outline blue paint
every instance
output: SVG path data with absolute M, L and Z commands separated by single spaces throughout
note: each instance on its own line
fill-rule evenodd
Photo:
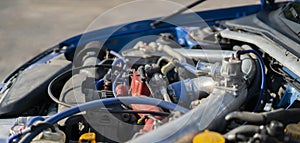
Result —
M 193 40 L 191 40 L 189 35 L 188 34 L 188 33 L 190 30 L 186 28 L 182 27 L 177 27 L 175 28 L 176 30 L 176 34 L 178 41 L 179 44 L 185 47 L 191 48 L 197 45 L 197 42 Z
M 286 106 L 286 109 L 290 108 L 293 104 L 296 101 L 300 99 L 300 92 L 296 89 L 293 87 L 288 85 L 284 94 L 279 104 L 278 103 L 278 108 L 285 108 Z M 294 79 L 295 79 L 296 82 L 300 82 L 300 80 L 299 76 L 298 76 L 290 70 L 288 68 L 284 67 L 282 68 L 284 72 L 285 72 Z
M 282 68 L 283 70 L 284 71 L 290 76 L 298 82 L 300 82 L 300 77 L 298 76 L 290 70 L 288 68 L 284 67 Z
M 267 0 L 260 0 L 261 5 L 261 9 L 263 9 L 265 7 L 266 1 Z
M 157 18 L 120 25 L 110 27 L 90 32 L 73 37 L 60 43 L 60 45 L 64 45 L 68 46 L 65 54 L 68 58 L 68 54 L 74 51 L 78 46 L 83 45 L 93 40 L 97 40 L 105 42 L 104 47 L 107 47 L 112 50 L 118 51 L 131 41 L 139 37 L 150 35 L 158 35 L 161 33 L 171 33 L 177 37 L 178 32 L 182 35 L 181 31 L 177 31 L 176 27 L 179 26 L 191 26 L 210 25 L 214 25 L 216 21 L 223 20 L 233 19 L 252 14 L 258 12 L 260 9 L 260 5 L 249 5 L 245 6 L 212 10 L 200 12 L 196 12 L 196 14 L 203 19 L 200 19 L 193 14 L 186 14 L 180 15 L 167 21 L 174 24 L 175 22 L 176 26 L 164 22 L 154 29 L 149 25 Z M 188 41 L 181 39 L 175 39 L 180 43 L 184 43 L 188 48 L 195 43 Z
M 288 86 L 286 89 L 284 94 L 278 105 L 278 108 L 282 108 L 286 107 L 286 109 L 288 109 L 292 106 L 294 102 L 298 100 L 299 102 L 300 98 L 300 92 L 293 87 L 292 86 Z

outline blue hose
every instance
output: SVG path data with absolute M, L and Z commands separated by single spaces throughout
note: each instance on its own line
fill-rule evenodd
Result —
M 116 98 L 109 98 L 97 100 L 74 106 L 68 109 L 58 113 L 50 117 L 43 122 L 54 124 L 59 121 L 65 118 L 81 112 L 95 108 L 119 104 L 144 104 L 157 106 L 166 109 L 171 110 L 175 110 L 179 111 L 183 113 L 187 113 L 189 110 L 176 104 L 158 99 L 146 97 L 120 97 Z M 26 135 L 22 140 L 24 142 L 30 142 L 35 136 L 39 134 L 42 130 L 37 130 L 33 132 L 30 132 L 32 133 Z M 19 137 L 21 135 L 14 135 L 10 137 L 8 142 L 10 143 L 15 139 Z
M 111 54 L 115 56 L 120 59 L 121 59 L 125 62 L 126 62 L 122 56 L 121 55 L 114 51 L 110 51 L 110 55 Z
M 114 81 L 112 87 L 114 97 L 117 97 L 116 89 L 117 83 L 119 79 L 122 75 L 126 69 L 126 64 L 123 59 L 119 59 L 121 58 L 117 59 L 113 62 L 112 66 L 114 67 L 119 63 L 121 63 L 122 69 L 117 76 Z
M 96 84 L 96 89 L 98 90 L 101 84 L 102 86 L 104 83 L 104 79 L 101 79 L 97 81 Z
M 259 106 L 263 96 L 265 89 L 265 83 L 266 79 L 265 70 L 265 66 L 263 60 L 263 59 L 260 55 L 259 53 L 254 50 L 244 50 L 242 51 L 238 51 L 237 54 L 238 58 L 239 56 L 239 55 L 251 53 L 255 54 L 258 59 L 260 65 L 261 73 L 261 85 L 260 89 L 261 88 L 259 97 L 256 105 L 253 111 L 254 112 L 256 112 Z
M 27 127 L 31 126 L 34 122 L 39 121 L 44 121 L 45 119 L 43 117 L 39 116 L 34 116 L 36 117 L 32 117 L 28 122 L 26 125 L 26 127 Z
M 114 51 L 110 51 L 110 53 L 118 58 L 118 59 L 115 60 L 112 64 L 113 68 L 114 67 L 118 64 L 121 63 L 122 65 L 122 69 L 117 76 L 113 83 L 112 88 L 114 97 L 117 97 L 116 89 L 117 83 L 119 79 L 122 75 L 126 69 L 126 61 L 121 55 Z
M 28 122 L 26 125 L 26 129 L 22 130 L 18 133 L 14 135 L 11 135 L 8 139 L 8 143 L 11 143 L 16 139 L 22 135 L 27 133 L 30 132 L 30 127 L 34 122 L 39 121 L 44 121 L 45 119 L 43 117 L 39 116 L 34 116 L 36 117 L 32 117 Z

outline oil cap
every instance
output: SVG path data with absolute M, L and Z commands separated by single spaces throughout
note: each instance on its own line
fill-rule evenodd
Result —
M 288 124 L 286 127 L 286 133 L 292 137 L 298 139 L 300 139 L 300 122 L 297 124 Z
M 225 143 L 225 139 L 220 133 L 206 130 L 204 132 L 200 133 L 193 138 L 193 143 Z

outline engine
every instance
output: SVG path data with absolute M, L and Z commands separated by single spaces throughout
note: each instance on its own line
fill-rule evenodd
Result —
M 290 142 L 295 143 L 300 142 L 300 119 L 299 112 L 300 86 L 299 81 L 300 69 L 299 58 L 289 50 L 284 49 L 275 38 L 271 38 L 250 28 L 260 22 L 255 16 L 249 16 L 244 19 L 226 21 L 220 25 L 193 27 L 172 27 L 177 33 L 166 33 L 162 32 L 149 39 L 138 38 L 121 50 L 112 50 L 112 48 L 103 46 L 102 41 L 88 41 L 78 48 L 71 54 L 60 54 L 50 62 L 24 70 L 14 82 L 14 87 L 22 87 L 34 72 L 38 77 L 35 83 L 26 89 L 22 88 L 14 89 L 5 88 L 1 89 L 1 95 L 24 95 L 13 104 L 9 103 L 18 97 L 0 98 L 6 104 L 1 104 L 0 115 L 8 118 L 17 117 L 16 121 L 8 119 L 13 125 L 10 129 L 10 133 L 14 142 L 27 142 L 31 141 L 35 143 L 44 142 L 129 142 L 133 143 L 148 142 L 217 142 L 223 143 L 228 142 L 273 143 Z M 247 27 L 245 21 L 258 22 Z M 17 104 L 25 108 L 14 110 Z M 41 95 L 49 95 L 40 101 Z M 71 56 L 72 62 L 66 62 Z M 32 104 L 26 104 L 22 101 L 30 102 Z M 184 36 L 179 34 L 185 32 Z M 39 91 L 33 87 L 38 87 Z
M 236 45 L 227 50 L 205 49 L 186 49 L 173 47 L 158 40 L 150 43 L 139 42 L 131 49 L 123 50 L 118 53 L 111 51 L 107 51 L 103 59 L 98 58 L 92 49 L 100 49 L 99 42 L 94 41 L 85 45 L 81 58 L 79 68 L 75 67 L 75 73 L 65 82 L 58 100 L 64 104 L 58 104 L 58 112 L 62 112 L 75 105 L 102 99 L 136 97 L 155 99 L 176 105 L 175 109 L 163 108 L 162 106 L 145 104 L 130 104 L 125 102 L 117 105 L 107 105 L 87 111 L 60 121 L 58 125 L 65 128 L 67 140 L 76 142 L 86 132 L 91 132 L 95 134 L 94 141 L 107 142 L 124 142 L 130 140 L 134 142 L 141 142 L 145 140 L 152 140 L 149 142 L 174 141 L 185 140 L 189 135 L 204 131 L 203 134 L 228 132 L 221 138 L 234 141 L 239 141 L 237 130 L 244 132 L 243 128 L 249 128 L 252 135 L 259 133 L 261 129 L 253 125 L 242 125 L 236 128 L 232 127 L 249 122 L 247 116 L 252 120 L 252 113 L 238 113 L 233 111 L 242 110 L 252 112 L 271 111 L 276 100 L 273 93 L 265 89 L 266 72 L 264 65 L 264 60 L 258 52 L 248 45 Z M 283 123 L 273 121 L 266 125 L 266 129 L 279 135 L 279 130 L 268 129 L 283 125 Z M 239 119 L 246 122 L 228 122 Z M 191 110 L 187 113 L 176 108 Z M 249 135 L 246 139 L 253 139 Z M 284 130 L 282 126 L 280 133 Z

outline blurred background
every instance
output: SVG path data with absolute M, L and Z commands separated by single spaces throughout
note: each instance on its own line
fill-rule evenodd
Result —
M 94 28 L 97 24 L 96 28 L 100 28 L 137 20 L 138 20 L 151 18 L 174 12 L 169 9 L 163 7 L 146 9 L 137 17 L 129 17 L 124 14 L 106 15 L 101 21 L 97 20 L 97 23 L 93 22 L 102 15 L 111 12 L 118 12 L 118 8 L 125 5 L 127 6 L 132 4 L 135 0 L 1 0 L 0 3 L 0 78 L 1 82 L 4 77 L 16 68 L 37 54 L 59 43 L 59 42 L 76 35 Z M 214 0 L 209 0 L 192 9 L 196 11 L 205 10 L 221 7 L 226 7 L 250 4 L 259 3 L 259 0 L 228 0 L 224 1 Z M 173 4 L 182 5 L 186 5 L 191 3 L 196 0 L 170 0 Z M 155 4 L 155 1 L 151 0 L 145 0 L 145 3 Z M 132 6 L 132 10 L 136 7 Z M 157 12 L 161 10 L 162 12 Z

